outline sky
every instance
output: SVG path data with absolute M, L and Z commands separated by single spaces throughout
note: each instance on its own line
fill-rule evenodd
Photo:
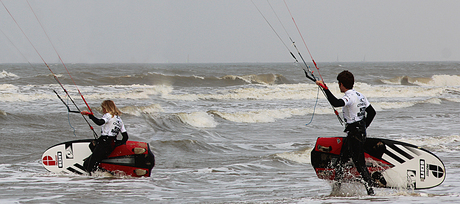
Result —
M 297 53 L 288 37 L 292 38 L 307 62 L 311 61 L 308 49 L 316 62 L 396 61 L 460 61 L 460 0 L 387 0 L 383 1 L 353 0 L 334 1 L 330 0 L 285 0 L 299 29 L 300 35 L 283 0 L 227 0 L 30 0 L 0 0 L 0 63 L 40 63 L 44 61 L 48 63 L 59 63 L 59 55 L 65 63 L 191 63 L 294 62 L 288 51 Z M 270 27 L 256 8 L 261 11 L 276 33 Z M 3 3 L 14 18 L 16 23 L 1 3 Z M 27 37 L 23 35 L 18 25 L 22 28 Z M 277 15 L 270 8 L 271 4 Z

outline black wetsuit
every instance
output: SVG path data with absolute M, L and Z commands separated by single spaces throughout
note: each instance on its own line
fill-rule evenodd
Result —
M 113 127 L 114 128 L 109 127 L 109 129 L 114 129 L 109 131 L 102 131 L 102 134 L 107 133 L 113 134 L 111 136 L 107 135 L 102 135 L 96 140 L 94 145 L 94 149 L 92 149 L 92 154 L 85 161 L 83 166 L 85 167 L 86 171 L 90 173 L 97 170 L 97 166 L 101 161 L 109 156 L 115 147 L 125 143 L 128 139 L 128 135 L 126 131 L 122 122 L 118 124 Z M 102 120 L 95 117 L 95 116 L 90 114 L 89 117 L 96 124 L 100 126 L 110 122 L 110 120 L 104 120 L 105 114 Z M 123 137 L 121 141 L 116 140 L 116 136 L 120 130 L 125 130 L 121 133 Z M 121 125 L 120 127 L 116 127 L 117 125 Z M 120 121 L 122 120 L 118 118 Z
M 335 180 L 340 181 L 343 176 L 343 167 L 349 160 L 351 158 L 357 170 L 361 175 L 363 179 L 368 185 L 367 187 L 373 186 L 374 183 L 368 170 L 365 163 L 364 150 L 364 144 L 367 136 L 366 129 L 371 123 L 376 114 L 374 109 L 367 100 L 365 96 L 353 90 L 349 90 L 345 92 L 345 96 L 338 100 L 328 89 L 324 89 L 328 100 L 334 107 L 343 107 L 344 117 L 345 121 L 347 124 L 344 132 L 347 132 L 347 136 L 343 144 L 339 160 L 336 167 L 336 175 Z

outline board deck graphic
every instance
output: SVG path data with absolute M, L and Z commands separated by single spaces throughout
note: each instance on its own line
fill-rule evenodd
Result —
M 376 187 L 391 188 L 425 189 L 435 187 L 441 184 L 445 180 L 446 172 L 443 162 L 434 154 L 420 147 L 406 143 L 392 140 L 376 138 L 367 138 L 364 147 L 366 162 L 367 167 L 377 185 Z M 315 170 L 317 175 L 320 179 L 331 180 L 335 179 L 335 171 L 334 166 L 338 160 L 345 137 L 319 137 L 314 148 L 311 153 L 311 162 Z M 361 176 L 352 165 L 352 163 L 348 163 L 344 175 L 344 180 L 355 180 Z
M 99 167 L 110 172 L 137 177 L 151 175 L 151 171 L 155 164 L 154 156 L 150 149 L 149 144 L 143 142 L 131 141 L 127 141 L 126 144 L 117 146 L 107 159 L 102 160 Z M 95 140 L 91 139 L 84 140 L 80 140 L 70 141 L 54 145 L 46 150 L 43 154 L 42 159 L 42 163 L 46 169 L 52 172 L 59 173 L 87 174 L 83 166 L 84 159 L 91 155 L 90 143 Z

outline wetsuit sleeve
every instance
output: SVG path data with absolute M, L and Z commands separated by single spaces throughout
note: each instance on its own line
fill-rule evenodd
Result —
M 122 140 L 115 140 L 115 146 L 119 146 L 124 144 L 126 143 L 128 139 L 128 135 L 127 132 L 122 132 L 121 135 L 123 136 Z
M 345 106 L 345 101 L 341 100 L 343 99 L 338 99 L 331 93 L 329 89 L 323 89 L 326 95 L 328 100 L 332 106 L 337 107 L 341 107 Z
M 366 124 L 366 128 L 370 125 L 374 118 L 376 114 L 376 112 L 374 108 L 373 109 L 372 105 L 370 105 L 366 108 L 365 113 L 366 111 L 367 115 L 365 119 Z
M 105 122 L 105 120 L 104 119 L 100 119 L 96 118 L 93 114 L 90 114 L 88 115 L 91 120 L 96 124 L 100 126 L 104 124 Z
M 122 139 L 119 143 L 119 144 L 123 144 L 126 143 L 127 139 L 128 141 L 128 133 L 127 132 L 123 132 L 121 133 L 123 137 Z

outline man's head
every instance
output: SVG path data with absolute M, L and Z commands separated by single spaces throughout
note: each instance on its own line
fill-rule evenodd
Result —
M 354 81 L 354 77 L 352 73 L 347 70 L 345 70 L 338 74 L 337 79 L 340 87 L 340 83 L 341 84 L 347 89 L 353 89 Z

